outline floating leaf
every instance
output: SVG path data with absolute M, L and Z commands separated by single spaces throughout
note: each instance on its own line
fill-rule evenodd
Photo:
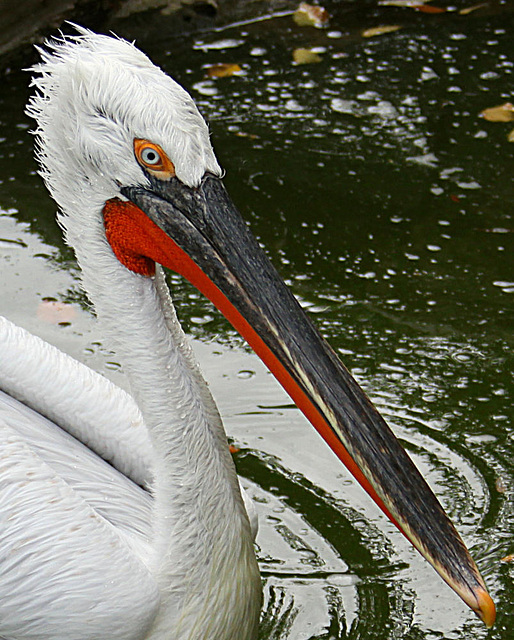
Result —
M 502 477 L 497 477 L 495 483 L 495 487 L 498 493 L 506 493 L 507 489 L 505 482 Z
M 483 110 L 480 114 L 483 118 L 489 121 L 494 122 L 507 122 L 514 121 L 514 105 L 510 103 L 505 103 L 505 104 Z
M 330 17 L 328 12 L 323 7 L 309 4 L 304 2 L 302 2 L 294 13 L 293 18 L 296 24 L 300 26 L 312 26 L 318 28 L 322 28 L 327 25 Z
M 365 38 L 369 38 L 389 33 L 396 31 L 401 29 L 401 25 L 385 25 L 387 26 L 374 27 L 363 31 L 361 35 Z
M 49 324 L 69 324 L 76 316 L 76 310 L 72 305 L 53 300 L 42 300 L 38 306 L 37 311 L 37 315 L 38 319 Z
M 472 6 L 461 9 L 459 12 L 460 15 L 467 15 L 475 11 L 484 7 L 488 6 L 488 3 L 481 3 Z
M 510 142 L 514 142 L 514 130 L 513 130 L 508 134 L 507 139 Z
M 414 9 L 420 12 L 430 14 L 438 14 L 446 12 L 447 10 L 448 9 L 444 8 L 432 6 L 425 4 L 418 4 L 416 5 L 411 5 L 413 9 Z
M 207 67 L 207 75 L 212 78 L 216 78 L 229 77 L 241 73 L 242 71 L 241 67 L 237 64 L 233 63 L 219 63 Z
M 258 139 L 259 137 L 258 135 L 242 131 L 236 131 L 235 134 L 236 136 L 244 138 L 252 139 Z
M 294 63 L 299 64 L 307 64 L 318 63 L 322 61 L 322 57 L 311 49 L 305 48 L 298 48 L 293 51 L 293 57 Z

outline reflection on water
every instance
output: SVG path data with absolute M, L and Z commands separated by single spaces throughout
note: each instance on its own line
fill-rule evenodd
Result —
M 211 124 L 229 190 L 284 277 L 405 444 L 463 534 L 499 603 L 499 623 L 489 635 L 367 500 L 265 370 L 206 301 L 176 276 L 169 277 L 181 320 L 195 340 L 195 347 L 236 446 L 238 468 L 261 516 L 258 552 L 266 589 L 261 638 L 408 638 L 414 640 L 504 638 L 513 624 L 512 568 L 499 560 L 513 551 L 512 491 L 514 435 L 512 424 L 512 152 L 506 139 L 510 127 L 478 118 L 480 110 L 512 99 L 512 19 L 510 14 L 478 20 L 455 15 L 419 20 L 400 32 L 364 41 L 342 21 L 336 5 L 329 31 L 299 29 L 286 17 L 192 37 L 165 39 L 162 31 L 139 34 L 141 46 L 190 90 Z M 116 359 L 106 350 L 80 295 L 73 260 L 53 221 L 54 209 L 29 164 L 31 142 L 22 113 L 27 77 L 14 72 L 6 77 L 0 97 L 0 216 L 1 312 L 124 384 Z M 77 318 L 66 328 L 41 323 L 36 306 L 45 296 L 71 302 L 78 308 Z M 220 62 L 237 62 L 245 73 L 229 78 L 207 79 L 204 67 Z M 322 58 L 320 64 L 297 66 L 290 63 L 293 48 L 314 45 Z

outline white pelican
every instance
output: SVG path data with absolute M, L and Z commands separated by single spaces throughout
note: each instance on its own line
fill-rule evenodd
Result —
M 58 220 L 81 268 L 84 287 L 130 381 L 132 397 L 6 320 L 0 323 L 0 387 L 6 392 L 0 410 L 0 637 L 15 640 L 141 640 L 250 640 L 256 638 L 261 598 L 260 576 L 254 552 L 252 531 L 218 411 L 174 313 L 160 264 L 179 272 L 206 294 L 246 339 L 374 500 L 453 588 L 489 626 L 494 620 L 494 605 L 467 550 L 439 503 L 374 407 L 312 325 L 249 232 L 224 190 L 206 125 L 189 95 L 129 42 L 79 29 L 79 35 L 50 42 L 36 68 L 28 114 L 36 120 L 37 153 L 42 175 L 60 210 Z

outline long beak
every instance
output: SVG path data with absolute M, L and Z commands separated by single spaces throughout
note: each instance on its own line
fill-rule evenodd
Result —
M 151 179 L 152 189 L 124 188 L 122 193 L 159 228 L 153 235 L 153 248 L 144 252 L 145 256 L 185 276 L 214 303 L 248 342 L 284 387 L 293 400 L 377 504 L 465 602 L 491 627 L 495 618 L 495 608 L 475 564 L 456 530 L 433 493 L 372 403 L 318 332 L 259 246 L 228 196 L 221 180 L 207 175 L 199 188 L 187 188 L 175 178 L 168 182 Z

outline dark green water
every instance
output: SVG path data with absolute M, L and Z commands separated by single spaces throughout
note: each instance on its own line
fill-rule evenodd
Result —
M 499 561 L 514 550 L 512 385 L 514 304 L 513 144 L 506 139 L 514 124 L 488 123 L 477 115 L 482 109 L 513 100 L 514 22 L 510 11 L 497 15 L 405 15 L 410 9 L 383 8 L 348 14 L 336 3 L 329 30 L 299 29 L 288 16 L 180 39 L 166 34 L 166 21 L 142 17 L 117 24 L 119 34 L 138 38 L 139 45 L 190 91 L 209 121 L 229 191 L 277 267 L 401 438 L 453 518 L 474 555 L 498 604 L 498 625 L 489 633 L 376 511 L 255 358 L 207 302 L 177 278 L 170 278 L 180 317 L 190 333 L 232 437 L 239 446 L 238 467 L 261 513 L 259 553 L 267 593 L 261 638 L 458 639 L 514 639 L 513 565 Z M 124 384 L 115 357 L 106 352 L 78 288 L 74 263 L 53 220 L 54 207 L 34 172 L 28 122 L 23 115 L 28 75 L 14 71 L 4 77 L 0 94 L 0 312 Z M 46 297 L 74 303 L 75 315 L 66 327 L 47 323 L 37 316 L 38 303 Z M 214 80 L 206 78 L 205 66 L 220 62 L 240 63 L 245 74 Z M 290 52 L 299 46 L 320 46 L 321 63 L 295 67 Z M 404 23 L 401 31 L 372 39 L 358 38 L 357 27 Z

